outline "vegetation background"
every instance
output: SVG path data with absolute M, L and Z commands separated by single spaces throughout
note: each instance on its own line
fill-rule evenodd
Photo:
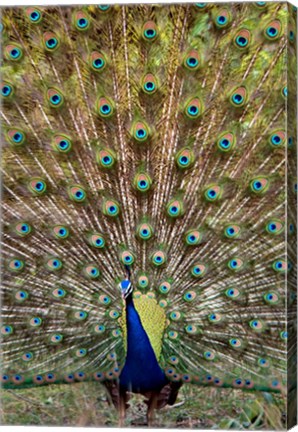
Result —
M 156 412 L 155 427 L 166 428 L 221 429 L 252 430 L 286 430 L 286 397 L 263 393 L 250 393 L 239 390 L 198 387 L 184 385 L 180 391 L 176 404 L 172 407 L 168 406 Z M 79 383 L 75 385 L 59 385 L 13 391 L 14 390 L 2 390 L 1 417 L 1 424 L 7 425 L 62 426 L 101 427 L 118 427 L 117 411 L 109 403 L 106 392 L 103 386 L 97 383 Z M 126 427 L 143 427 L 145 423 L 145 405 L 141 396 L 133 395 L 126 421 Z

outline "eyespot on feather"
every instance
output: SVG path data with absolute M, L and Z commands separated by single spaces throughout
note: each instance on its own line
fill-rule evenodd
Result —
M 153 74 L 149 73 L 145 75 L 142 80 L 142 88 L 143 92 L 149 95 L 155 94 L 158 89 L 159 85 L 157 79 Z
M 19 147 L 23 146 L 26 142 L 26 135 L 24 131 L 20 129 L 16 128 L 9 128 L 6 132 L 5 134 L 8 141 L 10 145 L 11 145 L 14 147 Z
M 184 113 L 186 117 L 192 120 L 198 119 L 203 113 L 204 111 L 204 106 L 202 101 L 200 97 L 197 96 L 187 101 L 184 108 Z
M 90 27 L 91 22 L 90 18 L 85 12 L 81 10 L 74 13 L 73 18 L 74 25 L 77 30 L 81 32 L 88 30 Z
M 166 206 L 166 211 L 168 216 L 172 218 L 177 218 L 181 217 L 185 213 L 184 204 L 182 200 L 180 199 L 173 199 L 169 201 L 169 202 Z
M 49 104 L 49 106 L 55 109 L 61 108 L 63 106 L 64 102 L 64 97 L 60 90 L 59 90 L 55 88 L 49 88 L 46 93 L 46 98 Z
M 199 69 L 201 65 L 201 61 L 200 56 L 198 51 L 194 49 L 193 49 L 186 53 L 186 54 L 184 57 L 183 64 L 186 69 L 191 71 L 195 71 Z
M 137 227 L 136 234 L 139 239 L 144 240 L 146 241 L 151 239 L 154 233 L 152 225 L 148 223 L 145 222 L 140 224 Z
M 239 86 L 241 87 L 237 87 L 231 92 L 230 99 L 229 99 L 232 106 L 236 107 L 234 108 L 239 108 L 243 107 L 246 103 L 247 102 L 248 94 L 246 88 L 243 86 Z
M 264 35 L 267 40 L 272 41 L 279 39 L 282 33 L 282 25 L 280 20 L 276 19 L 267 24 L 264 30 Z
M 13 98 L 15 90 L 13 85 L 7 81 L 2 81 L 1 86 L 1 98 L 2 96 L 3 100 L 8 100 Z
M 143 171 L 140 171 L 136 173 L 133 180 L 133 185 L 134 189 L 138 191 L 138 192 L 145 193 L 149 191 L 152 185 L 152 180 L 149 174 Z
M 90 246 L 100 249 L 104 248 L 106 244 L 106 242 L 104 236 L 100 233 L 92 232 L 94 233 L 89 233 L 87 236 L 87 240 Z
M 157 267 L 161 266 L 165 264 L 167 259 L 166 255 L 162 250 L 158 250 L 154 252 L 153 252 L 151 256 L 150 260 L 153 265 Z
M 96 160 L 99 166 L 104 169 L 112 169 L 117 161 L 116 153 L 111 149 L 105 147 L 98 150 L 96 154 Z
M 40 10 L 38 8 L 34 7 L 29 7 L 25 8 L 25 13 L 29 21 L 34 24 L 38 24 L 41 22 L 42 18 L 42 14 Z
M 118 203 L 115 200 L 111 199 L 104 199 L 104 200 L 102 204 L 102 211 L 104 215 L 110 217 L 114 218 L 118 216 L 120 212 L 120 207 Z
M 51 32 L 45 32 L 43 35 L 43 41 L 44 47 L 47 52 L 54 52 L 58 49 L 60 45 L 60 41 L 58 37 L 55 33 Z
M 223 153 L 227 153 L 229 152 L 235 147 L 236 143 L 236 138 L 233 132 L 224 132 L 217 138 L 217 142 L 216 142 L 218 150 Z
M 251 180 L 250 185 L 250 190 L 256 195 L 261 195 L 265 194 L 268 190 L 270 185 L 268 178 L 259 176 Z
M 228 27 L 231 23 L 232 19 L 232 16 L 229 10 L 225 8 L 221 8 L 223 9 L 218 10 L 216 14 L 214 16 L 214 22 L 215 26 L 219 29 L 223 29 Z
M 245 50 L 250 46 L 251 42 L 251 33 L 248 29 L 242 28 L 244 29 L 240 29 L 236 34 L 233 41 L 235 46 L 241 50 Z
M 271 134 L 269 138 L 269 143 L 270 147 L 276 149 L 276 148 L 280 148 L 284 146 L 286 142 L 286 136 L 285 131 L 281 130 L 277 130 L 272 133 Z
M 67 190 L 68 196 L 70 199 L 72 201 L 76 203 L 83 203 L 86 201 L 87 195 L 85 189 L 80 185 L 74 184 L 76 185 L 72 185 L 68 186 Z
M 105 118 L 110 118 L 114 113 L 114 105 L 113 101 L 110 98 L 102 96 L 100 97 L 99 97 L 96 103 L 96 111 L 100 117 Z
M 47 190 L 47 185 L 45 181 L 42 178 L 36 177 L 33 178 L 32 177 L 28 183 L 28 189 L 32 194 L 33 195 L 37 196 L 41 196 L 45 194 Z
M 157 28 L 156 24 L 152 21 L 148 21 L 143 25 L 142 34 L 142 35 L 145 41 L 149 42 L 153 42 L 157 37 L 158 31 L 157 33 Z
M 178 167 L 179 168 L 183 170 L 186 169 L 190 168 L 193 164 L 195 160 L 194 153 L 190 148 L 186 147 L 184 147 L 176 153 L 175 158 L 176 163 Z
M 207 267 L 205 264 L 201 263 L 197 263 L 193 265 L 191 269 L 191 275 L 195 278 L 199 278 L 203 277 L 206 273 L 207 269 Z
M 68 135 L 60 133 L 59 133 L 54 135 L 52 140 L 51 145 L 54 151 L 58 153 L 65 154 L 69 153 L 72 149 L 73 143 L 72 144 L 72 140 Z
M 19 45 L 15 43 L 10 43 L 4 47 L 4 54 L 7 60 L 9 60 L 13 62 L 17 62 L 21 60 L 23 56 L 23 51 L 20 45 Z
M 92 71 L 96 72 L 97 73 L 104 71 L 107 65 L 107 60 L 105 55 L 103 52 L 93 51 L 89 57 L 89 65 Z

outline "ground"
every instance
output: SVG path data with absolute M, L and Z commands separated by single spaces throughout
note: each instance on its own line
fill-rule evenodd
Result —
M 156 427 L 176 428 L 223 429 L 238 429 L 278 430 L 285 429 L 285 411 L 284 398 L 266 393 L 246 393 L 239 390 L 195 387 L 185 384 L 180 391 L 176 404 L 172 407 L 166 407 L 156 413 Z M 7 425 L 37 425 L 60 426 L 117 426 L 117 411 L 109 406 L 105 389 L 99 383 L 80 383 L 75 385 L 58 385 L 14 391 L 3 390 L 2 395 L 1 423 Z M 142 427 L 145 423 L 145 407 L 140 396 L 134 396 L 127 414 L 126 426 Z

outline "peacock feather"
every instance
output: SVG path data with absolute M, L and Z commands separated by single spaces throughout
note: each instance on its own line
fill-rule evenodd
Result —
M 296 9 L 287 3 L 258 2 L 250 3 L 197 3 L 178 5 L 89 5 L 68 7 L 5 7 L 2 12 L 2 183 L 2 387 L 14 390 L 57 383 L 100 382 L 107 387 L 123 421 L 130 391 L 148 396 L 148 421 L 153 409 L 174 403 L 182 383 L 208 387 L 240 389 L 252 392 L 271 392 L 285 396 L 290 390 L 286 368 L 294 362 L 295 261 L 296 203 L 295 144 Z

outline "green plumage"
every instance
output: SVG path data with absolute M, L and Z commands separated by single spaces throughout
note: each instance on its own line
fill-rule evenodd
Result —
M 102 381 L 109 389 L 117 380 L 125 362 L 126 348 L 125 306 L 118 285 L 129 267 L 137 308 L 154 348 L 159 364 L 172 384 L 185 382 L 206 386 L 241 388 L 248 391 L 286 391 L 287 335 L 286 309 L 295 305 L 294 245 L 285 253 L 286 242 L 295 232 L 294 186 L 290 184 L 289 209 L 285 209 L 285 170 L 293 170 L 295 131 L 287 128 L 286 109 L 294 95 L 287 96 L 287 68 L 294 73 L 296 13 L 285 3 L 258 3 L 164 5 L 7 8 L 3 10 L 2 114 L 3 128 L 2 171 L 3 261 L 2 334 L 3 386 L 14 389 L 50 383 L 74 383 L 84 379 Z M 162 317 L 160 327 L 156 327 L 156 317 Z

